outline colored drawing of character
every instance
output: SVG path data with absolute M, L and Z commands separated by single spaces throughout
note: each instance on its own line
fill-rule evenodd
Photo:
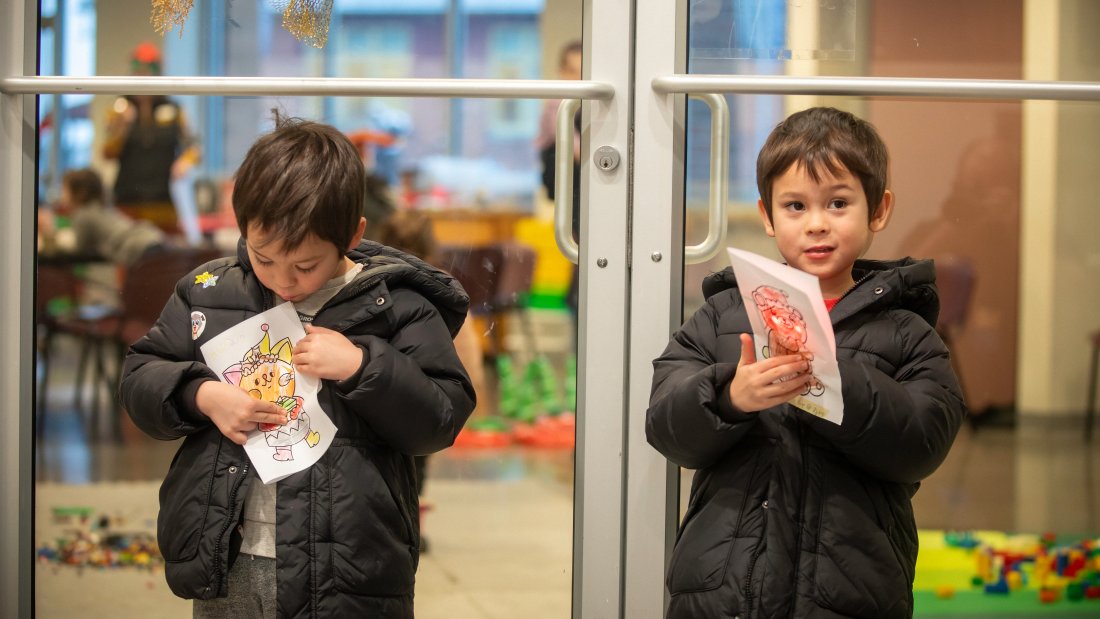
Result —
M 286 425 L 272 424 L 258 424 L 259 430 L 263 432 L 268 445 L 276 449 L 273 458 L 278 461 L 293 460 L 292 446 L 304 440 L 309 447 L 315 447 L 320 439 L 319 432 L 311 431 L 309 416 L 303 408 L 304 398 L 295 395 L 295 373 L 292 363 L 292 347 L 289 338 L 284 338 L 271 347 L 267 323 L 260 326 L 264 334 L 259 343 L 247 351 L 240 362 L 229 367 L 222 373 L 227 381 L 242 388 L 253 398 L 273 402 L 285 410 L 287 421 Z
M 761 314 L 768 333 L 768 345 L 763 348 L 764 357 L 768 357 L 792 354 L 802 354 L 811 364 L 810 369 L 812 373 L 812 354 L 805 347 L 808 337 L 807 326 L 802 313 L 788 303 L 788 296 L 784 291 L 765 285 L 755 289 L 752 294 L 753 300 Z M 819 396 L 824 393 L 824 386 L 816 376 L 811 376 L 811 383 L 802 395 L 810 395 Z

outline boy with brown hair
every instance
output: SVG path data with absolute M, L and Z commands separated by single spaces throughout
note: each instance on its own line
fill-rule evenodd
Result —
M 475 396 L 450 339 L 465 319 L 469 299 L 455 279 L 412 256 L 362 239 L 365 172 L 358 152 L 344 135 L 328 125 L 290 119 L 254 143 L 237 173 L 233 201 L 241 236 L 237 256 L 205 264 L 179 282 L 154 328 L 131 347 L 123 366 L 120 399 L 138 426 L 156 439 L 185 438 L 161 487 L 157 538 L 166 562 L 166 579 L 176 595 L 195 599 L 195 617 L 354 616 L 412 617 L 419 539 L 413 457 L 449 447 L 473 408 Z M 260 483 L 242 446 L 257 424 L 287 423 L 286 411 L 223 381 L 203 362 L 199 347 L 223 331 L 286 300 L 292 302 L 308 334 L 293 347 L 294 371 L 322 379 L 318 402 L 339 430 L 327 452 L 312 467 L 271 484 Z
M 859 259 L 893 213 L 894 197 L 886 188 L 888 159 L 885 145 L 870 123 L 832 108 L 813 108 L 792 115 L 773 130 L 762 149 L 757 164 L 760 216 L 788 265 L 818 276 L 834 330 L 844 405 L 844 421 L 838 426 L 785 403 L 808 387 L 808 361 L 798 354 L 755 360 L 751 326 L 730 267 L 704 280 L 705 305 L 677 331 L 663 354 L 657 358 L 646 428 L 649 442 L 670 460 L 695 472 L 688 510 L 680 527 L 668 571 L 669 617 L 910 617 L 918 538 L 910 499 L 922 481 L 944 460 L 966 412 L 946 349 L 934 330 L 938 309 L 932 262 L 911 259 L 883 262 Z

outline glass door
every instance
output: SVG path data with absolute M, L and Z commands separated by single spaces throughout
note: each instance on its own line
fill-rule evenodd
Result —
M 1091 500 L 1100 471 L 1083 442 L 1095 305 L 1100 299 L 1090 223 L 1094 221 L 1098 51 L 1089 28 L 1100 19 L 1091 0 L 966 2 L 730 0 L 661 2 L 419 1 L 336 1 L 326 50 L 310 48 L 294 38 L 265 0 L 197 5 L 181 38 L 174 31 L 159 44 L 164 74 L 181 80 L 157 92 L 177 98 L 204 152 L 182 194 L 183 211 L 213 245 L 226 241 L 226 185 L 249 143 L 270 127 L 269 107 L 336 124 L 364 142 L 370 165 L 396 172 L 401 197 L 432 211 L 449 254 L 448 268 L 499 268 L 482 250 L 505 236 L 545 260 L 518 308 L 515 295 L 476 322 L 486 356 L 486 407 L 471 420 L 476 445 L 452 448 L 429 459 L 422 530 L 429 543 L 418 574 L 417 609 L 464 616 L 660 617 L 667 601 L 663 579 L 691 479 L 647 444 L 644 425 L 654 360 L 673 333 L 703 302 L 700 280 L 725 265 L 723 247 L 736 246 L 777 257 L 755 214 L 754 156 L 773 125 L 792 111 L 819 104 L 847 109 L 875 123 L 890 147 L 897 214 L 868 257 L 928 256 L 970 277 L 941 276 L 941 334 L 950 344 L 972 414 L 948 459 L 914 498 L 923 549 L 945 544 L 943 529 L 1094 536 L 1100 531 Z M 109 591 L 121 573 L 128 601 L 188 612 L 155 571 L 76 572 L 54 562 L 58 539 L 95 527 L 147 528 L 174 446 L 127 436 L 122 416 L 87 425 L 72 397 L 81 341 L 53 358 L 69 386 L 34 395 L 44 376 L 35 324 L 43 292 L 36 238 L 41 205 L 55 198 L 64 161 L 100 166 L 104 119 L 124 89 L 94 81 L 51 86 L 37 60 L 56 65 L 59 79 L 129 75 L 132 51 L 146 38 L 148 3 L 97 3 L 96 70 L 67 73 L 57 34 L 88 22 L 57 17 L 90 5 L 59 0 L 40 3 L 0 2 L 0 168 L 6 253 L 0 343 L 7 360 L 0 384 L 12 400 L 1 436 L 0 596 L 6 616 L 67 612 L 43 600 L 85 609 L 91 599 L 69 585 Z M 566 98 L 556 140 L 580 144 L 557 178 L 558 213 L 540 193 L 536 121 L 546 100 Z M 580 37 L 582 90 L 528 80 L 566 78 L 569 69 L 557 53 Z M 518 423 L 537 424 L 571 446 L 559 451 L 517 440 Z M 42 111 L 57 102 L 75 135 L 45 135 Z M 118 301 L 117 270 L 93 270 L 99 301 Z M 936 582 L 919 578 L 917 612 L 934 612 Z M 572 428 L 566 415 L 574 357 L 576 402 Z M 562 291 L 571 280 L 578 293 L 574 323 Z M 484 86 L 495 79 L 513 79 L 524 95 Z M 394 145 L 419 166 L 393 168 Z M 530 388 L 555 382 L 538 405 Z M 101 390 L 100 411 L 110 409 L 111 395 Z M 94 492 L 108 481 L 118 494 Z M 92 150 L 67 158 L 66 147 Z M 1062 510 L 1066 496 L 1084 497 Z M 212 83 L 183 78 L 231 78 Z
M 21 398 L 4 446 L 13 464 L 4 471 L 5 534 L 5 601 L 14 615 L 63 616 L 93 610 L 108 597 L 110 612 L 188 616 L 191 602 L 174 597 L 164 583 L 163 560 L 155 546 L 157 490 L 179 443 L 153 441 L 136 430 L 114 399 L 118 352 L 66 322 L 105 326 L 79 311 L 97 305 L 114 315 L 162 307 L 167 294 L 130 295 L 140 264 L 111 264 L 108 256 L 62 256 L 42 251 L 47 222 L 64 227 L 59 181 L 74 167 L 92 167 L 114 203 L 121 164 L 111 159 L 109 123 L 140 99 L 121 100 L 119 96 L 154 97 L 187 124 L 181 136 L 194 153 L 169 190 L 177 221 L 165 235 L 197 256 L 236 254 L 230 196 L 233 173 L 251 142 L 273 126 L 269 110 L 333 124 L 359 145 L 373 175 L 371 225 L 392 219 L 429 220 L 438 252 L 426 257 L 455 275 L 469 292 L 480 373 L 479 406 L 455 446 L 428 458 L 419 518 L 422 537 L 416 593 L 417 614 L 460 616 L 615 616 L 621 609 L 622 488 L 627 274 L 629 131 L 629 57 L 619 53 L 632 40 L 626 2 L 546 3 L 526 0 L 400 3 L 336 1 L 323 48 L 298 40 L 266 0 L 213 2 L 194 7 L 180 31 L 159 40 L 148 25 L 148 3 L 110 5 L 64 2 L 47 7 L 61 14 L 93 10 L 95 66 L 87 71 L 59 69 L 51 82 L 37 76 L 37 3 L 6 3 L 3 96 L 5 198 L 19 208 L 6 209 L 12 272 L 5 310 L 12 364 L 3 376 Z M 93 101 L 82 110 L 93 129 L 81 134 L 82 166 L 52 165 L 44 190 L 34 190 L 35 157 L 53 143 L 35 119 L 36 95 L 65 98 L 74 91 Z M 558 166 L 556 201 L 547 199 L 543 165 Z M 547 122 L 561 161 L 541 159 Z M 63 296 L 47 285 L 57 270 L 76 286 Z M 595 148 L 623 165 L 590 163 Z M 558 117 L 542 111 L 562 99 Z
M 1055 535 L 1063 552 L 1096 535 L 1100 525 L 1091 503 L 1099 470 L 1086 441 L 1092 335 L 1099 326 L 1088 306 L 1098 295 L 1096 262 L 1075 222 L 1096 220 L 1095 206 L 1071 198 L 1095 192 L 1093 141 L 1100 111 L 1096 47 L 1079 24 L 1097 17 L 1095 2 L 925 3 L 894 0 L 819 2 L 723 0 L 638 7 L 638 31 L 648 33 L 635 61 L 635 169 L 670 170 L 669 174 L 637 174 L 633 180 L 632 280 L 648 285 L 632 287 L 627 474 L 626 616 L 657 617 L 668 593 L 660 585 L 687 501 L 693 471 L 671 468 L 644 440 L 652 361 L 665 348 L 667 337 L 705 303 L 700 282 L 729 264 L 724 251 L 699 261 L 684 258 L 684 248 L 715 234 L 708 207 L 713 190 L 714 111 L 689 97 L 719 96 L 728 106 L 730 134 L 718 147 L 728 155 L 722 222 L 723 243 L 779 259 L 772 240 L 765 236 L 756 207 L 755 156 L 771 128 L 792 112 L 822 104 L 850 111 L 875 124 L 891 151 L 890 186 L 898 199 L 893 219 L 865 256 L 874 260 L 910 256 L 935 259 L 941 307 L 936 330 L 948 345 L 971 412 L 947 459 L 913 498 L 921 546 L 914 592 L 917 616 L 949 612 L 936 589 L 974 600 L 995 614 L 1002 608 L 963 578 L 972 557 L 951 551 L 953 531 L 963 531 L 998 550 L 1012 531 L 1033 543 L 1045 532 Z M 1038 603 L 1035 581 L 1013 599 Z M 956 561 L 957 574 L 936 574 L 936 561 Z M 1075 342 L 1077 354 L 1055 353 L 1053 341 Z M 1055 494 L 1067 497 L 1067 509 L 1046 509 Z

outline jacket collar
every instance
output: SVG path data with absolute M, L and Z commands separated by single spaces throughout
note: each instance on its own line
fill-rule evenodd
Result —
M 846 293 L 830 314 L 833 325 L 870 307 L 892 307 L 912 311 L 934 327 L 938 318 L 939 302 L 935 284 L 934 264 L 931 260 L 907 258 L 886 261 L 868 260 L 857 260 L 853 268 L 853 277 L 857 284 Z M 737 281 L 730 266 L 705 278 L 702 287 L 706 299 L 719 292 L 737 287 Z
M 356 278 L 328 303 L 333 304 L 358 295 L 371 288 L 381 287 L 375 296 L 383 296 L 388 289 L 407 288 L 415 290 L 436 307 L 453 337 L 465 321 L 470 299 L 456 278 L 412 255 L 375 242 L 363 239 L 357 247 L 345 254 L 352 260 L 365 266 Z M 238 262 L 246 272 L 253 272 L 244 239 L 240 238 L 237 247 Z

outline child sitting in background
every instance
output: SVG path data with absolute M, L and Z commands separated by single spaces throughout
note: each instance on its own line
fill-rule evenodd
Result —
M 104 188 L 100 176 L 89 168 L 68 171 L 63 177 L 60 203 L 55 212 L 45 208 L 39 211 L 39 250 L 47 256 L 68 255 L 83 258 L 105 260 L 124 267 L 134 264 L 147 250 L 164 245 L 166 236 L 161 230 L 149 222 L 133 220 L 112 207 L 104 205 Z M 69 226 L 63 226 L 65 216 L 69 217 Z

